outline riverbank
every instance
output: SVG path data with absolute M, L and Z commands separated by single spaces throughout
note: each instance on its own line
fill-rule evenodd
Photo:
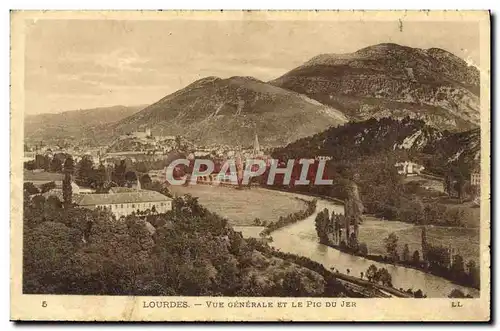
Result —
M 296 199 L 300 200 L 306 204 L 307 208 L 304 210 L 292 213 L 284 217 L 280 217 L 276 222 L 269 221 L 266 228 L 261 232 L 261 236 L 268 236 L 273 232 L 288 225 L 301 221 L 305 219 L 310 216 L 316 212 L 317 200 L 315 199 L 310 201 L 296 197 Z
M 386 293 L 401 298 L 413 298 L 414 296 L 406 292 L 398 290 L 394 288 L 375 283 L 338 272 L 333 272 L 328 270 L 321 264 L 306 257 L 295 255 L 297 254 L 286 253 L 271 249 L 260 242 L 250 240 L 249 242 L 252 248 L 268 256 L 273 256 L 285 260 L 290 261 L 300 266 L 316 272 L 322 276 L 328 284 L 326 286 L 338 291 L 343 288 L 340 285 L 339 280 L 346 282 L 348 286 L 346 288 L 347 290 L 351 289 L 351 292 L 344 293 L 350 297 L 390 297 L 384 293 Z
M 446 279 L 454 284 L 466 287 L 473 288 L 480 290 L 480 287 L 475 287 L 470 284 L 466 282 L 461 282 L 456 280 L 446 273 L 446 271 L 433 269 L 423 266 L 422 261 L 417 265 L 412 263 L 411 261 L 405 262 L 398 262 L 390 261 L 386 256 L 378 255 L 370 255 L 372 254 L 365 255 L 361 254 L 350 249 L 339 245 L 334 245 L 330 243 L 321 243 L 330 247 L 338 250 L 344 253 L 365 258 L 365 259 L 377 262 L 395 266 L 399 266 L 416 270 Z
M 277 221 L 281 217 L 285 217 L 292 213 L 306 210 L 307 206 L 305 202 L 297 199 L 296 195 L 286 194 L 277 194 L 273 191 L 263 190 L 259 188 L 253 187 L 249 189 L 239 190 L 233 187 L 227 187 L 211 185 L 201 185 L 197 184 L 188 186 L 170 186 L 169 188 L 173 194 L 181 196 L 185 194 L 189 194 L 199 198 L 199 202 L 208 209 L 229 220 L 231 225 L 236 226 L 254 226 L 256 220 L 265 221 Z M 259 224 L 265 227 L 267 224 Z
M 459 290 L 474 297 L 478 297 L 480 292 L 476 289 L 457 285 L 446 279 L 411 268 L 369 260 L 363 257 L 352 255 L 322 244 L 318 242 L 318 238 L 315 227 L 315 222 L 316 212 L 305 220 L 285 227 L 273 232 L 273 241 L 269 244 L 276 249 L 285 252 L 307 257 L 321 264 L 327 268 L 334 268 L 339 271 L 345 271 L 344 274 L 355 275 L 366 274 L 367 269 L 373 264 L 378 268 L 385 268 L 390 274 L 392 278 L 392 284 L 395 289 L 411 289 L 414 291 L 421 289 L 428 298 L 434 298 L 438 297 L 445 298 L 455 289 Z M 341 213 L 345 212 L 343 206 L 327 200 L 318 199 L 317 207 L 317 211 L 327 208 L 330 212 Z
M 321 195 L 305 191 L 303 192 L 301 191 L 289 190 L 282 188 L 274 186 L 263 186 L 260 188 L 267 190 L 282 192 L 290 194 L 300 195 L 313 197 L 331 201 L 340 204 L 344 205 L 344 201 L 340 199 L 333 197 Z
M 337 203 L 329 199 L 318 199 L 317 203 L 316 212 L 304 220 L 293 223 L 276 230 L 272 234 L 273 240 L 269 245 L 279 251 L 305 257 L 320 264 L 330 270 L 334 268 L 342 273 L 356 276 L 365 273 L 372 263 L 378 268 L 385 268 L 391 275 L 393 288 L 411 289 L 415 291 L 420 289 L 430 298 L 446 298 L 455 288 L 474 297 L 479 297 L 479 291 L 454 284 L 448 280 L 415 269 L 373 261 L 346 253 L 319 243 L 314 221 L 317 213 L 325 208 L 338 214 L 344 212 L 343 204 Z M 218 204 L 214 203 L 205 206 L 215 212 L 221 209 L 220 199 L 224 197 L 229 197 L 222 203 L 228 206 L 230 212 L 240 217 L 249 215 L 242 215 L 246 210 L 262 212 L 265 208 L 269 212 L 273 207 L 266 197 L 273 196 L 275 200 L 280 196 L 289 198 L 297 206 L 297 197 L 308 199 L 308 196 L 286 191 L 270 190 L 259 188 L 248 190 L 237 190 L 225 188 L 204 186 L 206 190 L 211 190 L 210 196 L 217 197 Z M 248 192 L 261 195 L 259 204 L 246 200 Z M 189 191 L 194 196 L 198 195 Z M 223 211 L 223 215 L 229 211 Z M 201 204 L 204 200 L 200 199 Z M 287 210 L 286 214 L 291 213 Z

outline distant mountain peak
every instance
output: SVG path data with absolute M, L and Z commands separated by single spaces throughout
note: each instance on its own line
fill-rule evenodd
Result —
M 248 76 L 234 76 L 225 79 L 209 77 L 198 80 L 149 106 L 142 111 L 119 122 L 111 129 L 106 131 L 115 135 L 136 130 L 146 126 L 163 135 L 181 135 L 198 144 L 217 144 L 233 146 L 251 144 L 256 133 L 262 146 L 279 146 L 293 141 L 298 138 L 310 135 L 330 127 L 344 124 L 347 120 L 343 114 L 332 107 L 326 106 L 304 95 L 284 89 Z
M 407 116 L 420 119 L 437 128 L 462 131 L 479 126 L 479 71 L 452 53 L 438 48 L 432 48 L 425 50 L 392 43 L 383 43 L 366 47 L 352 53 L 338 54 L 322 54 L 314 57 L 305 63 L 271 82 L 274 85 L 300 93 L 343 112 L 352 120 L 364 120 L 370 118 L 394 117 L 399 118 Z
M 103 107 L 99 108 L 66 111 L 61 113 L 33 115 L 26 116 L 24 124 L 25 128 L 25 137 L 28 142 L 32 142 L 39 143 L 41 140 L 48 144 L 54 143 L 62 143 L 66 142 L 75 143 L 79 142 L 91 145 L 96 143 L 92 134 L 98 127 L 121 120 L 147 107 L 147 105 L 129 106 L 120 106 Z
M 229 78 L 228 79 L 228 80 L 239 81 L 251 81 L 264 83 L 264 82 L 252 76 L 233 76 Z
M 411 52 L 412 51 L 419 50 L 418 48 L 414 48 L 407 46 L 394 43 L 381 43 L 379 44 L 373 45 L 362 48 L 355 52 L 356 53 L 361 54 L 373 52 L 381 52 L 400 51 L 407 51 Z

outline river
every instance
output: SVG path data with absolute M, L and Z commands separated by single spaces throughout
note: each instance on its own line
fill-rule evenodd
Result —
M 315 218 L 317 213 L 302 221 L 290 225 L 275 231 L 271 234 L 273 239 L 271 245 L 283 252 L 291 253 L 307 257 L 322 264 L 329 269 L 333 267 L 342 273 L 347 273 L 348 268 L 350 271 L 349 275 L 359 277 L 361 272 L 365 273 L 369 266 L 373 263 L 377 268 L 382 267 L 387 269 L 392 276 L 393 287 L 406 289 L 411 288 L 414 290 L 420 289 L 429 297 L 447 297 L 450 292 L 454 289 L 458 289 L 475 297 L 479 296 L 478 290 L 457 285 L 443 278 L 428 274 L 421 271 L 409 268 L 376 262 L 358 256 L 354 256 L 340 251 L 328 246 L 319 243 L 315 228 Z M 318 199 L 317 212 L 318 212 L 326 208 L 331 212 L 344 213 L 343 206 L 327 200 Z

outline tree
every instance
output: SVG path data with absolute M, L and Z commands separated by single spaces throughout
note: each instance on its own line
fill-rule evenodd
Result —
M 32 195 L 40 193 L 40 190 L 31 182 L 24 182 L 23 185 L 23 190 L 27 192 L 30 195 Z
M 466 298 L 466 296 L 461 290 L 457 289 L 453 289 L 448 296 L 448 298 Z
M 57 157 L 55 157 L 51 160 L 50 164 L 49 169 L 51 172 L 61 172 L 63 168 L 63 165 L 61 159 Z
M 415 224 L 420 224 L 424 223 L 425 219 L 425 208 L 423 203 L 420 198 L 416 197 L 417 198 L 408 199 L 404 197 L 400 197 L 400 206 L 397 212 L 398 218 L 403 219 L 408 222 Z
M 63 200 L 65 208 L 69 208 L 72 204 L 72 188 L 71 183 L 72 181 L 70 172 L 66 172 L 64 176 L 62 188 L 63 192 Z
M 385 247 L 390 259 L 393 261 L 397 261 L 398 259 L 398 254 L 397 250 L 398 242 L 398 238 L 396 234 L 395 233 L 391 233 L 388 237 L 384 239 Z
M 470 285 L 476 288 L 479 288 L 480 284 L 480 276 L 479 269 L 476 265 L 475 261 L 474 260 L 470 260 L 467 264 L 467 272 Z
M 126 166 L 126 162 L 125 160 L 121 160 L 119 164 L 120 165 L 116 165 L 113 174 L 113 181 L 119 185 L 120 186 L 124 186 L 125 182 L 125 178 Z
M 134 184 L 136 184 L 138 180 L 136 173 L 133 171 L 127 171 L 125 174 L 125 180 L 128 187 L 130 187 Z
M 361 216 L 363 212 L 364 208 L 361 200 L 359 194 L 358 186 L 352 181 L 350 181 L 346 184 L 347 198 L 345 204 L 345 214 L 346 220 L 345 224 L 346 232 L 346 239 L 348 242 L 351 237 L 351 235 L 349 230 L 350 224 L 354 224 L 354 230 L 355 238 L 357 238 L 359 234 L 358 232 L 359 228 L 359 224 L 361 221 Z
M 23 240 L 23 287 L 24 293 L 57 293 L 57 289 L 61 286 L 60 278 L 64 273 L 66 263 L 77 248 L 80 237 L 78 231 L 68 227 L 61 223 L 48 221 L 41 223 L 31 230 L 25 232 Z M 53 280 L 58 278 L 58 282 Z
M 360 243 L 359 246 L 359 253 L 363 256 L 364 256 L 368 255 L 368 251 L 367 244 L 365 243 Z
M 453 258 L 450 270 L 453 276 L 457 279 L 464 279 L 465 277 L 465 271 L 464 260 L 462 256 L 458 254 L 457 254 L 453 256 Z
M 29 160 L 31 161 L 24 162 L 24 168 L 27 170 L 35 170 L 36 168 L 36 164 L 34 160 Z
M 326 208 L 324 210 L 318 213 L 315 219 L 315 226 L 317 234 L 319 238 L 320 243 L 327 244 L 329 243 L 328 232 L 328 226 L 330 221 L 329 218 L 329 212 Z
M 46 200 L 44 196 L 42 195 L 37 195 L 32 198 L 33 207 L 36 209 L 43 212 L 44 207 Z
M 181 136 L 176 136 L 175 138 L 175 142 L 176 148 L 178 151 L 181 150 L 182 139 Z
M 74 172 L 74 161 L 72 157 L 73 156 L 68 156 L 65 160 L 63 168 L 64 172 L 67 173 L 73 174 Z
M 140 173 L 146 173 L 148 172 L 148 168 L 145 163 L 146 162 L 137 162 L 135 165 L 135 170 Z
M 366 275 L 367 279 L 371 282 L 376 280 L 377 271 L 377 267 L 373 264 L 371 264 L 368 269 L 367 268 Z
M 427 246 L 426 261 L 428 261 L 431 267 L 436 268 L 441 268 L 448 269 L 451 263 L 449 250 L 446 246 L 432 245 L 428 244 Z
M 450 197 L 452 194 L 452 184 L 453 180 L 452 175 L 450 170 L 448 170 L 444 178 L 444 190 Z
M 147 174 L 145 174 L 141 176 L 140 179 L 141 188 L 146 189 L 147 189 L 151 186 L 152 182 L 151 177 Z
M 77 181 L 79 185 L 81 185 L 89 187 L 94 181 L 94 174 L 93 163 L 92 158 L 88 155 L 84 155 L 78 164 L 78 172 Z
M 50 195 L 47 199 L 45 204 L 46 208 L 49 212 L 49 213 L 53 213 L 59 210 L 62 206 L 61 202 L 58 197 L 54 196 L 55 195 Z
M 54 181 L 50 181 L 52 182 L 45 183 L 41 185 L 40 190 L 41 188 L 41 193 L 44 193 L 49 191 L 57 187 Z
M 415 299 L 416 298 L 424 298 L 426 297 L 423 293 L 421 289 L 419 289 L 413 293 Z
M 356 232 L 352 232 L 354 233 L 351 233 L 348 244 L 349 248 L 351 248 L 354 252 L 358 252 L 359 248 L 359 244 L 357 239 L 356 236 Z
M 409 262 L 410 260 L 410 253 L 408 244 L 405 244 L 404 249 L 402 255 L 402 260 L 406 262 Z
M 49 170 L 50 166 L 50 159 L 48 156 L 40 155 L 36 155 L 35 158 L 35 167 L 36 169 L 40 169 Z
M 308 294 L 308 292 L 304 285 L 298 272 L 294 270 L 295 271 L 287 272 L 284 276 L 282 293 L 287 296 L 294 297 L 304 296 Z
M 424 226 L 422 227 L 421 238 L 422 257 L 422 260 L 427 261 L 427 253 L 428 245 L 426 233 L 426 227 Z
M 460 201 L 462 204 L 465 197 L 465 185 L 466 183 L 464 175 L 463 176 L 462 172 L 458 172 L 456 186 L 455 184 L 455 188 L 458 194 L 458 197 Z
M 332 215 L 333 229 L 333 234 L 334 244 L 339 245 L 341 238 L 341 224 L 343 224 L 343 220 L 342 219 L 343 215 L 333 213 Z
M 95 180 L 95 185 L 97 189 L 102 190 L 107 180 L 107 174 L 105 166 L 101 163 L 98 168 L 96 173 Z
M 388 270 L 384 268 L 380 268 L 377 272 L 375 277 L 378 282 L 382 283 L 382 285 L 387 286 L 392 286 L 392 277 Z
M 418 265 L 420 262 L 420 255 L 418 250 L 415 250 L 412 257 L 412 262 L 414 265 Z

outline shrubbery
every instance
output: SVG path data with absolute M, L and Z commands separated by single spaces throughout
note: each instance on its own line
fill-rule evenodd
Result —
M 253 257 L 257 248 L 269 256 L 275 256 L 321 273 L 327 283 L 323 293 L 331 297 L 345 294 L 349 292 L 317 263 L 307 259 L 278 253 L 254 241 L 247 241 L 227 224 L 227 220 L 209 211 L 199 204 L 197 199 L 190 196 L 174 198 L 172 211 L 162 214 L 133 215 L 117 220 L 108 211 L 99 209 L 91 210 L 69 206 L 63 206 L 57 198 L 45 200 L 41 194 L 33 197 L 26 195 L 24 206 L 23 292 L 29 294 L 69 294 L 170 296 L 174 295 L 211 296 L 309 296 L 318 294 L 309 291 L 300 275 L 294 270 L 284 270 L 279 279 L 263 286 L 254 275 L 249 275 L 249 270 L 258 270 L 253 264 Z M 146 226 L 145 219 L 155 227 L 154 235 Z
M 305 219 L 313 214 L 316 210 L 317 201 L 316 199 L 312 200 L 307 200 L 299 199 L 306 203 L 307 207 L 306 209 L 301 211 L 295 212 L 284 217 L 282 216 L 275 222 L 271 222 L 267 223 L 267 227 L 261 232 L 261 236 L 266 236 L 270 234 L 274 231 L 283 227 L 287 225 L 292 224 Z M 265 226 L 266 222 L 265 221 L 261 222 L 259 219 L 260 225 Z M 256 224 L 256 220 L 254 220 L 254 224 Z

